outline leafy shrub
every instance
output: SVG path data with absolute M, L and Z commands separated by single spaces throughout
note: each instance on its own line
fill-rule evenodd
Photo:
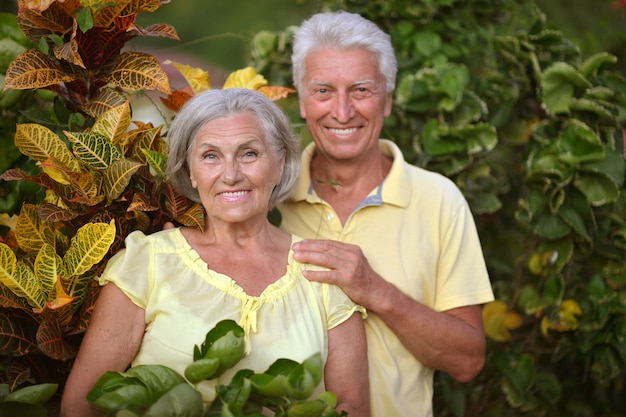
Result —
M 165 366 L 159 365 L 138 365 L 125 372 L 108 372 L 101 376 L 87 397 L 90 402 L 107 412 L 107 416 L 186 416 L 190 417 L 231 416 L 263 416 L 263 409 L 271 410 L 276 417 L 335 417 L 346 416 L 345 411 L 340 414 L 335 410 L 337 402 L 336 396 L 330 392 L 323 392 L 313 399 L 309 399 L 322 378 L 323 366 L 321 355 L 317 353 L 300 363 L 287 359 L 278 359 L 262 374 L 246 369 L 239 370 L 228 384 L 216 383 L 215 398 L 205 406 L 201 396 L 180 374 Z M 223 320 L 207 333 L 205 341 L 199 346 L 194 347 L 194 360 L 185 370 L 185 377 L 193 384 L 217 378 L 244 358 L 244 330 L 232 320 Z

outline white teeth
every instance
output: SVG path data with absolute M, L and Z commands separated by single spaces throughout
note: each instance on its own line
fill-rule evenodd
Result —
M 333 128 L 331 128 L 329 129 L 331 133 L 339 135 L 346 135 L 351 134 L 357 131 L 357 128 L 341 129 Z
M 246 191 L 238 191 L 234 192 L 225 192 L 221 193 L 222 196 L 231 197 L 241 196 L 247 193 Z

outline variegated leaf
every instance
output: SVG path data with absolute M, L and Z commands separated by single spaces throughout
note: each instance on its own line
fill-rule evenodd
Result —
M 190 87 L 185 87 L 175 91 L 168 95 L 166 98 L 160 97 L 162 103 L 169 109 L 175 112 L 179 112 L 185 103 L 192 97 L 193 97 L 193 93 Z
M 109 204 L 120 196 L 124 191 L 128 185 L 132 177 L 142 165 L 141 163 L 127 159 L 121 159 L 115 162 L 104 172 L 103 188 L 107 198 L 107 204 Z
M 76 348 L 63 339 L 60 322 L 54 315 L 48 315 L 39 327 L 36 337 L 38 348 L 48 357 L 61 361 L 66 361 L 76 356 Z
M 0 282 L 4 282 L 5 280 L 9 280 L 15 273 L 17 266 L 17 259 L 12 249 L 7 245 L 3 243 L 0 243 Z
M 38 89 L 57 84 L 72 81 L 73 77 L 69 72 L 61 70 L 57 67 L 56 62 L 45 54 L 35 49 L 28 49 L 11 62 L 6 72 L 6 76 L 3 90 L 10 88 L 15 89 Z
M 46 302 L 46 297 L 32 269 L 22 262 L 18 260 L 12 273 L 10 274 L 4 272 L 5 268 L 3 267 L 0 276 L 0 283 L 4 285 L 12 291 L 16 296 L 24 298 L 32 308 L 42 308 Z
M 57 46 L 53 47 L 53 53 L 57 59 L 66 61 L 81 68 L 86 69 L 86 67 L 83 61 L 79 51 L 79 46 L 75 38 L 78 27 L 77 21 L 73 19 L 73 24 L 72 35 L 69 42 L 65 42 L 64 44 Z
M 77 217 L 80 214 L 75 211 L 66 210 L 54 204 L 44 202 L 40 204 L 39 213 L 40 217 L 46 221 L 55 222 L 69 221 Z
M 166 60 L 163 64 L 169 64 L 175 67 L 185 79 L 189 86 L 192 90 L 193 94 L 197 94 L 203 91 L 210 89 L 210 77 L 208 72 L 203 70 L 199 68 L 195 68 L 187 65 L 174 62 L 170 60 Z
M 52 158 L 47 160 L 38 164 L 38 165 L 48 177 L 60 184 L 67 185 L 71 185 L 70 175 L 69 175 L 71 171 L 69 171 L 63 167 Z
M 34 309 L 34 312 L 38 314 L 52 314 L 56 315 L 62 326 L 68 325 L 71 320 L 74 307 L 67 308 L 77 297 L 69 296 L 63 287 L 61 279 L 58 279 L 48 298 L 49 298 L 43 309 Z
M 150 169 L 151 174 L 155 177 L 159 177 L 164 175 L 165 164 L 167 160 L 166 156 L 159 152 L 146 149 L 141 149 L 141 150 L 145 157 Z
M 62 166 L 71 171 L 80 171 L 80 164 L 72 154 L 63 140 L 51 130 L 42 125 L 36 124 L 16 124 L 15 144 L 24 155 L 26 155 L 39 162 L 43 162 L 51 158 L 59 162 Z
M 98 27 L 109 28 L 115 24 L 115 20 L 121 16 L 136 13 L 136 8 L 128 6 L 133 4 L 135 0 L 122 0 L 106 3 L 106 7 L 102 7 L 104 3 L 100 0 L 80 0 L 83 6 L 98 7 L 98 13 L 94 13 L 94 26 Z
M 45 243 L 39 251 L 35 260 L 34 269 L 35 276 L 41 287 L 47 299 L 54 298 L 55 292 L 53 291 L 58 278 L 58 276 L 62 262 L 61 258 L 56 253 L 54 247 Z
M 167 148 L 167 146 L 160 137 L 160 133 L 162 129 L 162 125 L 155 128 L 144 127 L 134 130 L 133 134 L 127 135 L 124 139 L 125 144 L 132 147 L 130 157 L 138 160 L 142 162 L 147 162 L 142 149 L 149 149 L 163 153 Z
M 52 223 L 39 219 L 37 208 L 34 204 L 24 204 L 21 209 L 16 227 L 16 236 L 19 246 L 26 252 L 37 251 L 45 244 L 49 244 L 54 246 L 55 240 L 55 229 Z
M 165 214 L 169 217 L 174 219 L 182 215 L 189 207 L 192 204 L 191 201 L 184 196 L 175 192 L 173 188 L 170 183 L 166 182 L 162 184 L 162 193 L 164 197 L 164 205 L 163 209 Z
M 6 308 L 26 310 L 30 310 L 32 308 L 25 299 L 16 295 L 7 287 L 1 284 L 0 285 L 0 307 Z
M 139 34 L 144 37 L 162 37 L 174 40 L 180 40 L 175 27 L 169 24 L 160 23 L 158 24 L 152 24 L 144 28 L 135 27 Z
M 81 108 L 83 110 L 88 114 L 96 118 L 99 117 L 109 110 L 124 104 L 128 99 L 123 93 L 112 88 L 102 87 L 98 92 L 90 101 Z
M 290 93 L 294 93 L 297 91 L 291 88 L 278 86 L 263 86 L 257 89 L 260 92 L 273 101 L 276 101 L 287 97 Z
M 252 67 L 248 67 L 232 72 L 227 78 L 222 89 L 233 88 L 245 88 L 255 90 L 263 86 L 267 85 L 267 80 Z
M 130 211 L 139 211 L 143 212 L 148 211 L 155 211 L 159 209 L 159 205 L 152 201 L 151 197 L 149 195 L 142 193 L 135 193 L 131 202 L 127 210 Z
M 205 212 L 202 204 L 196 203 L 187 210 L 180 216 L 176 217 L 176 221 L 186 226 L 195 227 L 203 231 L 204 227 L 204 222 Z
M 4 226 L 10 229 L 10 230 L 14 230 L 16 227 L 18 219 L 18 215 L 11 215 L 10 217 L 8 213 L 0 213 L 0 225 Z
M 98 170 L 102 170 L 107 168 L 115 161 L 123 157 L 121 150 L 110 141 L 111 140 L 99 133 L 93 132 L 64 132 L 70 141 L 73 147 L 73 151 L 77 158 L 93 169 Z
M 98 133 L 109 139 L 110 143 L 116 143 L 124 134 L 131 124 L 132 118 L 131 109 L 129 101 L 127 101 L 123 104 L 107 111 L 98 118 L 91 130 L 94 133 Z
M 105 196 L 101 192 L 101 176 L 96 171 L 93 176 L 87 173 L 79 173 L 72 175 L 72 188 L 74 192 L 72 199 L 73 203 L 83 204 L 89 206 L 94 206 L 104 201 Z
M 153 56 L 145 53 L 135 52 L 123 52 L 116 60 L 112 70 L 105 79 L 117 86 L 128 90 L 137 91 L 145 89 L 150 90 L 157 89 L 162 92 L 168 94 L 170 93 L 169 81 L 166 74 L 160 66 L 157 59 Z
M 56 2 L 58 0 L 21 0 L 18 2 L 19 8 L 20 13 L 25 9 L 30 9 L 42 12 L 48 9 L 50 5 Z
M 71 240 L 70 245 L 63 258 L 63 274 L 64 278 L 77 277 L 85 273 L 104 258 L 115 238 L 116 232 L 115 221 L 111 220 L 110 224 L 102 223 L 89 223 L 83 226 L 79 229 Z M 66 285 L 67 288 L 72 288 L 72 285 Z
M 0 354 L 5 355 L 25 355 L 35 349 L 35 338 L 36 330 L 32 321 L 17 319 L 13 313 L 5 309 L 0 309 Z

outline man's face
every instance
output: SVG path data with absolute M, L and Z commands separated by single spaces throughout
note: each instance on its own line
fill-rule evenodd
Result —
M 311 53 L 305 62 L 304 88 L 299 93 L 301 116 L 306 119 L 307 126 L 320 152 L 332 159 L 339 160 L 359 159 L 369 152 L 377 152 L 379 135 L 382 129 L 384 120 L 391 112 L 392 94 L 386 92 L 384 76 L 380 73 L 376 55 L 363 49 L 346 49 L 324 48 Z

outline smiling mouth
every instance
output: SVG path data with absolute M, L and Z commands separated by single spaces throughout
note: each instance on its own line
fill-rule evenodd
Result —
M 248 193 L 248 191 L 235 191 L 233 192 L 223 192 L 218 195 L 220 195 L 226 197 L 237 197 L 242 196 Z
M 340 129 L 338 128 L 329 128 L 328 130 L 332 133 L 338 135 L 348 135 L 354 133 L 359 129 L 355 127 L 353 128 Z

